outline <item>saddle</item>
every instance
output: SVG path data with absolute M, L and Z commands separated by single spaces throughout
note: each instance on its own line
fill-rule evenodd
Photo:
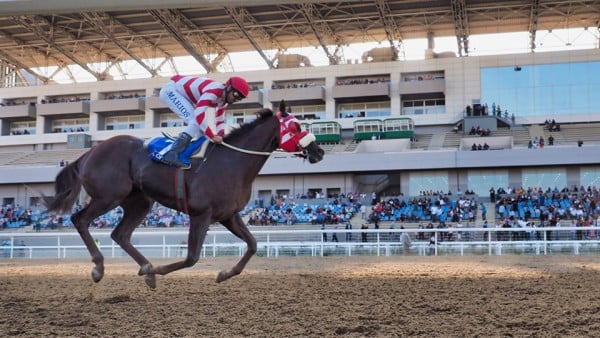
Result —
M 170 148 L 175 138 L 164 132 L 163 135 L 149 139 L 144 142 L 144 147 L 148 150 L 149 156 L 154 162 L 162 163 L 161 160 L 164 155 Z M 181 161 L 187 164 L 190 164 L 191 158 L 204 158 L 207 147 L 210 142 L 204 142 L 208 139 L 204 135 L 196 139 L 191 141 L 189 146 L 179 155 Z

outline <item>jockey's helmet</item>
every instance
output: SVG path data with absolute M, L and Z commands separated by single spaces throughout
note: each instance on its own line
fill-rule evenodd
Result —
M 249 85 L 247 81 L 240 77 L 234 76 L 230 78 L 229 79 L 226 84 L 230 86 L 240 94 L 241 94 L 243 98 L 247 98 L 249 91 Z

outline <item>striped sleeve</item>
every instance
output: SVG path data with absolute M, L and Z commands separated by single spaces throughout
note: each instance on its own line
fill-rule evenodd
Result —
M 227 104 L 223 104 L 218 107 L 215 113 L 215 119 L 216 131 L 218 135 L 223 136 L 225 132 L 225 126 L 226 128 L 225 120 L 226 116 L 225 112 L 228 105 Z
M 217 95 L 222 91 L 218 89 L 209 89 L 201 95 L 195 107 L 194 113 L 198 124 L 203 133 L 208 137 L 212 139 L 215 135 L 211 128 L 207 117 L 206 112 L 209 107 L 214 107 L 217 100 L 219 96 Z

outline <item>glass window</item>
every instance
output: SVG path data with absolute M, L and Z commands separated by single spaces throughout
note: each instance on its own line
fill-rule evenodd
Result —
M 106 117 L 106 130 L 112 130 L 135 129 L 143 129 L 145 124 L 143 115 L 132 115 L 128 116 L 122 116 Z
M 391 109 L 390 102 L 386 101 L 382 102 L 354 103 L 347 103 L 339 104 L 337 109 L 340 117 L 374 117 L 391 116 Z
M 409 196 L 418 196 L 421 192 L 426 191 L 430 191 L 439 192 L 437 191 L 447 192 L 449 189 L 448 180 L 448 176 L 447 172 L 425 172 L 423 173 L 411 173 L 409 179 Z
M 481 101 L 489 105 L 493 102 L 500 105 L 502 109 L 520 116 L 541 116 L 579 114 L 600 111 L 600 100 L 593 99 L 594 93 L 600 92 L 600 78 L 594 75 L 600 73 L 600 62 L 580 62 L 561 64 L 527 65 L 518 65 L 507 67 L 481 68 Z
M 52 120 L 52 132 L 72 132 L 89 131 L 89 118 L 82 118 L 78 119 L 58 119 Z
M 561 190 L 565 187 L 567 187 L 566 174 L 566 169 L 556 169 L 528 169 L 523 171 L 522 176 L 522 186 L 525 190 L 530 187 L 535 188 L 542 188 L 545 192 L 549 187 L 551 190 L 555 188 Z
M 600 167 L 592 167 L 590 168 L 582 168 L 580 171 L 580 181 L 581 185 L 585 187 L 587 189 L 588 186 L 600 188 Z
M 468 172 L 468 189 L 474 191 L 474 193 L 480 196 L 488 196 L 489 192 L 492 187 L 496 190 L 501 187 L 506 189 L 509 185 L 508 172 L 505 170 L 473 170 Z
M 24 121 L 22 122 L 11 122 L 10 125 L 10 134 L 13 135 L 21 135 L 36 134 L 36 122 L 34 121 Z
M 180 127 L 184 125 L 184 122 L 180 117 L 173 113 L 162 113 L 164 114 L 160 114 L 160 127 Z

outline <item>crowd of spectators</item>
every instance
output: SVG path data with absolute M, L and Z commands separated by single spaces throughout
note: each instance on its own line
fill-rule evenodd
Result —
M 472 151 L 483 150 L 489 150 L 490 147 L 489 146 L 485 141 L 483 145 L 474 143 L 473 144 L 471 148 Z
M 592 225 L 600 225 L 600 192 L 596 186 L 580 187 L 574 186 L 571 188 L 565 187 L 559 190 L 557 187 L 544 190 L 540 188 L 519 188 L 515 189 L 509 188 L 496 191 L 490 190 L 490 196 L 495 202 L 496 217 L 500 220 L 500 227 L 513 228 L 557 227 L 566 226 L 586 227 Z M 597 234 L 593 230 L 587 231 L 582 230 L 578 235 L 577 231 L 565 237 L 564 232 L 548 232 L 546 235 L 549 240 L 568 239 L 597 238 Z M 540 233 L 529 236 L 535 232 L 523 232 L 510 233 L 510 240 L 539 239 Z
M 582 187 L 574 186 L 560 189 L 556 188 L 490 188 L 490 200 L 495 206 L 492 224 L 488 225 L 486 205 L 475 197 L 460 193 L 454 197 L 450 191 L 422 191 L 419 196 L 404 198 L 401 194 L 390 196 L 379 196 L 375 193 L 351 193 L 332 196 L 327 196 L 314 192 L 289 197 L 285 194 L 272 196 L 267 205 L 258 206 L 258 200 L 244 211 L 248 216 L 248 225 L 266 226 L 273 225 L 291 225 L 299 223 L 315 225 L 332 229 L 352 229 L 351 219 L 355 215 L 359 215 L 362 229 L 379 229 L 382 221 L 390 222 L 390 229 L 394 229 L 397 222 L 413 222 L 419 224 L 415 232 L 417 240 L 427 241 L 433 233 L 426 229 L 446 229 L 438 234 L 437 242 L 452 241 L 486 240 L 490 234 L 480 232 L 472 233 L 464 229 L 475 226 L 518 229 L 523 231 L 494 232 L 495 240 L 539 240 L 544 237 L 549 240 L 598 238 L 600 233 L 584 228 L 593 225 L 600 225 L 600 192 L 596 186 Z M 8 205 L 0 208 L 0 221 L 3 229 L 15 222 L 32 225 L 37 232 L 42 228 L 57 229 L 72 226 L 69 215 L 44 215 L 39 211 Z M 189 218 L 186 214 L 155 204 L 139 227 L 162 227 L 189 226 Z M 92 226 L 98 228 L 110 228 L 116 226 L 123 216 L 123 209 L 116 208 L 94 220 Z M 579 230 L 535 231 L 540 227 L 559 227 L 563 226 L 583 227 Z M 480 210 L 481 219 L 475 219 Z
M 374 78 L 355 78 L 351 79 L 345 79 L 341 80 L 341 79 L 336 81 L 336 85 L 350 85 L 367 84 L 386 83 L 390 81 L 388 79 L 382 78 L 372 79 Z
M 2 102 L 0 102 L 0 106 L 13 106 L 26 105 L 30 105 L 35 106 L 37 102 L 33 101 L 20 101 L 18 102 L 14 100 L 6 100 Z
M 544 126 L 547 130 L 552 132 L 556 131 L 557 132 L 561 130 L 560 128 L 560 124 L 558 123 L 553 119 L 547 119 L 545 122 Z
M 314 82 L 299 82 L 297 83 L 293 83 L 279 84 L 273 83 L 271 87 L 271 89 L 289 89 L 304 88 L 318 86 L 320 85 Z
M 71 96 L 73 97 L 66 97 L 54 98 L 42 99 L 41 102 L 42 104 L 51 103 L 63 103 L 72 102 L 89 101 L 89 98 L 83 98 L 75 96 Z
M 480 126 L 474 127 L 476 126 L 472 126 L 469 132 L 469 135 L 486 136 L 490 136 L 491 134 L 491 130 L 488 128 L 481 128 Z
M 42 211 L 38 209 L 24 208 L 19 205 L 8 204 L 0 207 L 0 229 L 13 228 L 30 225 L 42 217 Z

